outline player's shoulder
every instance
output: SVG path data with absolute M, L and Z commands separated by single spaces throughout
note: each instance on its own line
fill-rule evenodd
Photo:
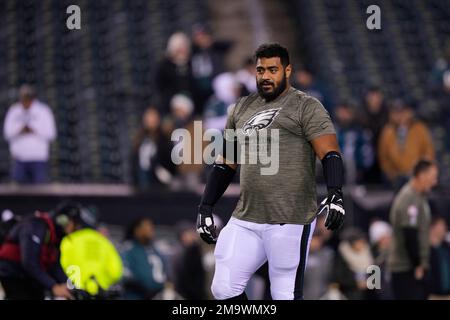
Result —
M 258 93 L 252 93 L 246 96 L 242 96 L 239 98 L 237 100 L 235 104 L 231 106 L 233 108 L 229 111 L 232 111 L 233 114 L 238 114 L 248 106 L 252 104 L 253 102 L 257 100 L 259 96 Z
M 307 93 L 295 88 L 293 88 L 292 94 L 296 99 L 298 101 L 298 105 L 300 108 L 311 107 L 315 108 L 318 107 L 323 107 L 322 103 L 316 98 L 315 97 L 308 94 Z
M 394 206 L 401 209 L 408 205 L 412 203 L 416 203 L 418 199 L 417 195 L 408 183 L 407 183 L 400 189 L 394 201 Z
M 252 93 L 246 96 L 243 96 L 238 99 L 236 103 L 236 106 L 239 107 L 245 106 L 250 104 L 257 100 L 259 98 L 259 94 L 257 93 Z
M 292 96 L 295 100 L 294 105 L 296 111 L 299 115 L 306 113 L 306 114 L 319 112 L 322 113 L 326 110 L 321 102 L 316 98 L 298 89 L 294 88 L 293 87 Z

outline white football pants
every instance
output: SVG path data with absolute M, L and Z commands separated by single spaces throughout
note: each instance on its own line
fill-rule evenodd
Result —
M 274 300 L 284 300 L 303 299 L 303 279 L 309 248 L 309 244 L 315 227 L 316 219 L 309 225 L 287 224 L 262 224 L 245 221 L 232 217 L 219 234 L 215 250 L 215 272 L 211 288 L 214 297 L 219 300 L 233 298 L 243 293 L 250 278 L 264 263 L 268 260 L 271 289 L 271 295 Z

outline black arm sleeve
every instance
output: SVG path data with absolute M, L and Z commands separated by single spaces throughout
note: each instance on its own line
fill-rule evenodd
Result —
M 200 205 L 214 206 L 223 194 L 231 182 L 235 174 L 235 170 L 229 166 L 225 164 L 220 164 L 214 163 L 209 175 L 207 181 Z
M 37 281 L 47 289 L 51 289 L 54 284 L 56 284 L 55 280 L 42 268 L 40 261 L 40 256 L 41 246 L 44 244 L 47 228 L 43 223 L 35 221 L 29 221 L 31 222 L 24 226 L 19 235 L 19 240 L 21 251 L 21 256 L 22 266 L 26 273 Z
M 328 191 L 329 190 L 336 189 L 341 189 L 343 185 L 344 181 L 344 168 L 342 158 L 339 152 L 334 151 L 330 151 L 324 156 L 322 160 L 323 172 Z
M 420 265 L 419 247 L 418 238 L 418 232 L 416 228 L 405 227 L 403 230 L 405 241 L 406 250 L 410 259 L 414 266 L 415 267 Z
M 226 162 L 231 162 L 231 160 L 233 164 L 238 164 L 239 154 L 237 153 L 241 150 L 238 149 L 238 143 L 236 139 L 233 140 L 233 141 L 223 138 L 222 156 L 225 160 L 226 158 Z

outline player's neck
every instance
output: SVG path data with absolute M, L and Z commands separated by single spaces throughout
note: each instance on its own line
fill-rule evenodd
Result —
M 287 82 L 285 89 L 278 95 L 272 99 L 268 100 L 265 97 L 264 100 L 265 102 L 269 103 L 274 101 L 278 99 L 285 94 L 290 90 L 291 86 L 289 82 Z
M 278 97 L 283 95 L 290 90 L 291 86 L 289 82 L 289 80 L 288 82 L 287 80 L 286 87 L 283 91 L 283 93 L 282 91 Z

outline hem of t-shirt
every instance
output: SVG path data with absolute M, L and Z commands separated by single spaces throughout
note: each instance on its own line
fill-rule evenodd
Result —
M 233 213 L 232 217 L 239 220 L 256 223 L 261 224 L 291 224 L 304 225 L 308 225 L 312 223 L 316 217 L 315 217 L 309 222 L 304 221 L 302 222 L 300 221 L 284 220 L 264 222 L 260 221 L 262 220 L 248 218 L 246 217 L 239 217 L 234 214 Z
M 306 140 L 310 141 L 321 136 L 325 135 L 334 134 L 335 136 L 336 132 L 337 131 L 331 130 L 327 130 L 329 131 L 324 131 L 314 134 L 307 138 L 309 139 Z

